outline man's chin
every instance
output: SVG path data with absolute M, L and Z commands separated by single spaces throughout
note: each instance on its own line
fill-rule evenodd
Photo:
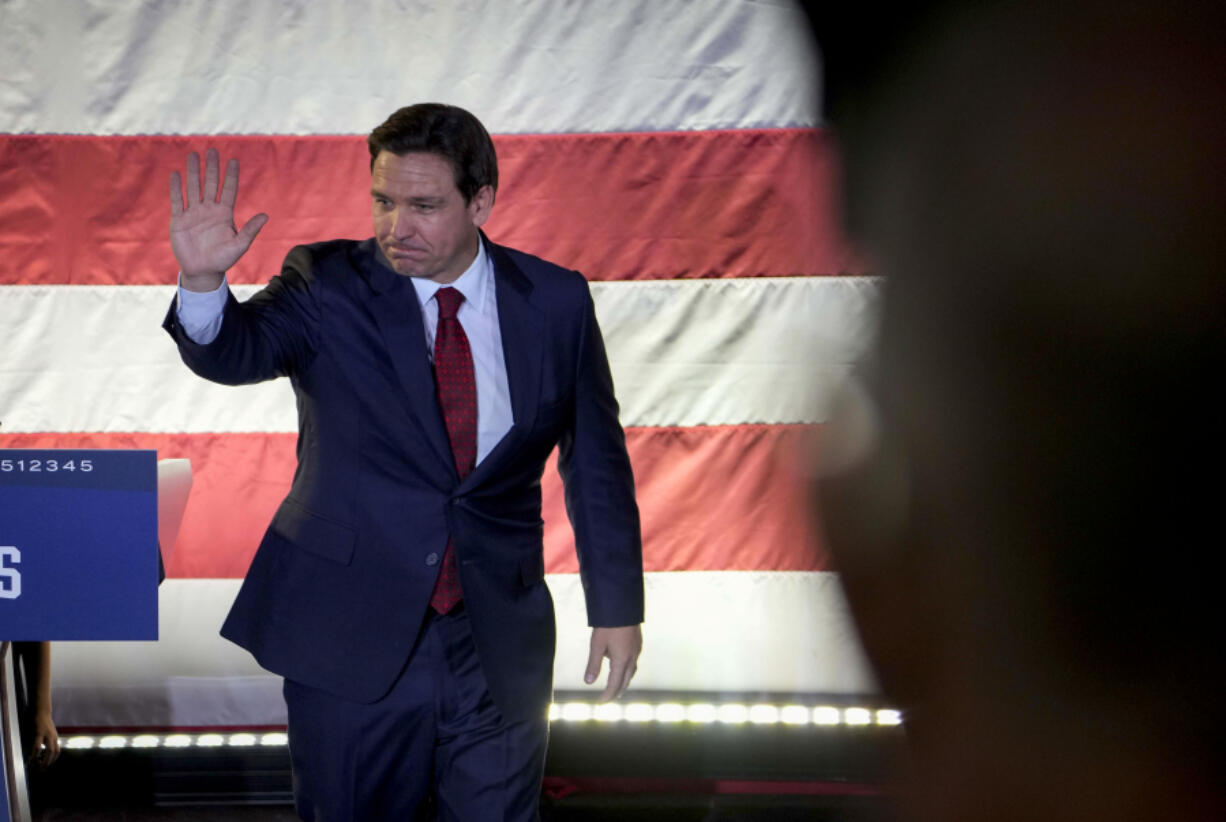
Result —
M 422 277 L 427 275 L 421 266 L 412 261 L 401 256 L 394 256 L 384 254 L 391 268 L 396 274 L 407 277 Z
M 420 269 L 420 267 L 394 260 L 392 263 L 393 270 L 399 275 L 407 277 L 421 277 L 426 276 L 425 272 Z

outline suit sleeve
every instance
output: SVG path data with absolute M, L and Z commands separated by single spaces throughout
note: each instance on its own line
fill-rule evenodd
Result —
M 558 467 L 564 483 L 565 502 L 574 533 L 589 622 L 592 627 L 614 627 L 640 624 L 644 617 L 644 593 L 640 521 L 635 496 L 633 475 L 620 422 L 609 365 L 590 294 L 585 282 L 579 325 L 576 384 L 572 423 L 560 439 Z
M 266 287 L 242 304 L 230 293 L 224 308 L 221 329 L 217 337 L 206 345 L 194 342 L 179 323 L 173 303 L 162 325 L 178 345 L 181 358 L 198 375 L 215 382 L 230 385 L 250 384 L 299 372 L 308 366 L 315 353 L 319 311 L 314 291 L 310 249 L 297 246 L 287 257 L 280 275 L 274 277 Z

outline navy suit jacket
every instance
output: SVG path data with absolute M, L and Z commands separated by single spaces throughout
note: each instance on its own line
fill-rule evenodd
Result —
M 219 336 L 206 346 L 193 343 L 178 325 L 173 304 L 164 323 L 189 368 L 216 383 L 243 384 L 288 375 L 296 393 L 299 423 L 298 464 L 291 488 L 263 538 L 221 632 L 273 672 L 351 700 L 371 702 L 388 692 L 414 645 L 450 534 L 481 664 L 497 707 L 510 719 L 538 716 L 550 697 L 555 639 L 554 612 L 544 577 L 540 482 L 547 458 L 556 444 L 591 626 L 630 626 L 643 620 L 641 539 L 633 482 L 605 351 L 584 277 L 527 254 L 492 244 L 482 235 L 494 269 L 497 305 L 514 422 L 506 437 L 460 482 L 437 403 L 419 304 L 411 282 L 390 269 L 373 241 L 331 241 L 292 249 L 278 277 L 244 304 L 230 296 Z

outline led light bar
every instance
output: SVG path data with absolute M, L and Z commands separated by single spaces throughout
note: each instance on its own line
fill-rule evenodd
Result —
M 637 723 L 653 722 L 675 724 L 776 725 L 833 727 L 840 726 L 853 728 L 902 726 L 902 712 L 889 708 L 819 706 L 725 703 L 720 704 L 667 702 L 595 703 L 574 701 L 550 704 L 549 721 L 569 723 L 595 722 L 604 724 L 620 722 Z M 288 746 L 288 738 L 285 732 L 237 732 L 229 734 L 210 732 L 206 733 L 71 735 L 63 737 L 60 744 L 68 751 L 166 748 L 272 748 Z

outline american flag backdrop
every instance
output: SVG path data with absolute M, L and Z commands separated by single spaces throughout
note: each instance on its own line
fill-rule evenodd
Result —
M 166 547 L 168 579 L 160 591 L 159 642 L 55 645 L 55 717 L 62 726 L 240 726 L 284 723 L 278 681 L 216 631 L 293 471 L 297 416 L 288 381 L 234 389 L 210 384 L 189 373 L 159 324 L 174 293 L 176 267 L 167 238 L 167 177 L 189 153 L 213 146 L 243 164 L 237 221 L 264 210 L 272 219 L 229 277 L 241 299 L 270 279 L 293 244 L 370 234 L 366 133 L 402 104 L 446 101 L 472 110 L 494 135 L 502 178 L 488 232 L 492 239 L 582 271 L 590 280 L 612 367 L 642 509 L 648 597 L 645 648 L 634 688 L 675 691 L 861 693 L 873 690 L 824 548 L 805 516 L 804 476 L 834 389 L 873 333 L 878 282 L 865 276 L 838 232 L 836 152 L 817 115 L 821 77 L 803 13 L 786 0 L 446 0 L 352 3 L 339 0 L 0 0 L 0 447 L 154 448 L 162 458 L 190 457 L 195 481 L 177 544 Z M 580 690 L 588 635 L 559 479 L 551 466 L 544 480 L 547 566 L 559 622 L 556 687 Z

